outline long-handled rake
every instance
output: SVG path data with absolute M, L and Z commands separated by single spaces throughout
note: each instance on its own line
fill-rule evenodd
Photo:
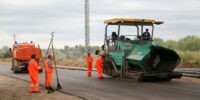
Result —
M 54 34 L 53 36 L 54 32 L 50 33 L 51 37 L 52 36 L 49 44 L 46 52 L 46 57 L 48 55 L 49 51 L 50 48 L 53 41 Z
M 59 81 L 57 68 L 56 64 L 55 55 L 53 43 L 54 34 L 53 33 L 55 32 L 52 32 L 51 35 L 52 36 L 46 53 L 48 55 L 50 47 L 52 46 L 53 58 L 53 62 L 54 60 L 56 74 L 57 82 L 57 90 L 62 89 L 62 88 Z
M 59 81 L 58 73 L 56 64 L 55 55 L 53 43 L 53 39 L 52 42 L 52 46 L 53 58 L 55 66 L 56 75 L 57 79 L 57 90 L 62 89 L 62 88 Z

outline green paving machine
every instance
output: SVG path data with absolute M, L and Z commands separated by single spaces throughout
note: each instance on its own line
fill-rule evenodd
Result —
M 178 72 L 173 71 L 175 68 L 180 62 L 181 61 L 179 55 L 173 50 L 163 47 L 159 46 L 153 39 L 154 27 L 156 25 L 160 25 L 164 23 L 163 21 L 157 21 L 150 19 L 135 19 L 117 18 L 113 18 L 115 19 L 110 19 L 105 21 L 104 23 L 107 24 L 105 30 L 105 39 L 103 47 L 102 45 L 103 52 L 103 60 L 104 58 L 103 65 L 104 65 L 103 70 L 104 74 L 115 77 L 132 78 L 138 80 L 136 81 L 155 80 L 165 80 L 169 81 L 174 78 L 181 78 L 182 74 Z M 129 32 L 129 33 L 133 33 L 135 32 L 135 34 L 122 34 L 121 30 L 125 28 L 122 27 L 129 27 L 134 29 L 135 30 L 134 32 L 130 31 Z M 116 32 L 111 32 L 112 34 L 108 34 L 109 29 L 115 29 L 112 27 L 116 27 Z M 151 30 L 151 34 L 149 31 L 147 30 Z M 148 29 L 144 29 L 147 28 L 148 26 Z

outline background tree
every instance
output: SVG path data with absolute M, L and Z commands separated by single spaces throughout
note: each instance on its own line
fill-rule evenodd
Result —
M 188 37 L 183 38 L 178 41 L 178 49 L 184 51 L 199 51 L 200 49 L 200 38 L 196 36 L 186 36 Z
M 0 57 L 3 58 L 7 58 L 11 57 L 10 48 L 7 46 L 3 46 L 0 50 Z

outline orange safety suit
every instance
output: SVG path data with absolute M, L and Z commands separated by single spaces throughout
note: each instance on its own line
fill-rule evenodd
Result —
M 50 59 L 46 59 L 48 60 L 45 60 L 45 84 L 43 84 L 47 87 L 52 86 L 52 78 L 53 70 L 52 61 Z
M 103 60 L 102 56 L 98 56 L 96 60 L 96 65 L 98 76 L 99 79 L 103 78 Z
M 87 65 L 87 70 L 88 76 L 91 76 L 92 68 L 93 61 L 93 57 L 90 55 L 91 56 L 86 56 L 85 61 L 86 59 Z
M 30 78 L 30 92 L 34 92 L 34 85 L 35 87 L 35 92 L 39 92 L 39 86 L 38 71 L 38 63 L 34 60 L 36 59 L 31 59 L 29 62 L 28 66 L 28 70 Z

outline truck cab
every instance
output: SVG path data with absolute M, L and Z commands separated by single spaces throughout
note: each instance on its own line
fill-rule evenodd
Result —
M 36 47 L 34 43 L 30 42 L 32 43 L 19 43 L 15 42 L 13 45 L 13 48 L 11 49 L 12 61 L 12 66 L 11 70 L 15 73 L 20 72 L 27 72 L 28 63 L 31 58 L 32 53 L 33 54 L 36 54 L 36 60 L 38 63 L 39 65 L 39 61 L 42 56 L 42 53 L 40 49 Z M 42 69 L 39 70 L 42 71 Z

